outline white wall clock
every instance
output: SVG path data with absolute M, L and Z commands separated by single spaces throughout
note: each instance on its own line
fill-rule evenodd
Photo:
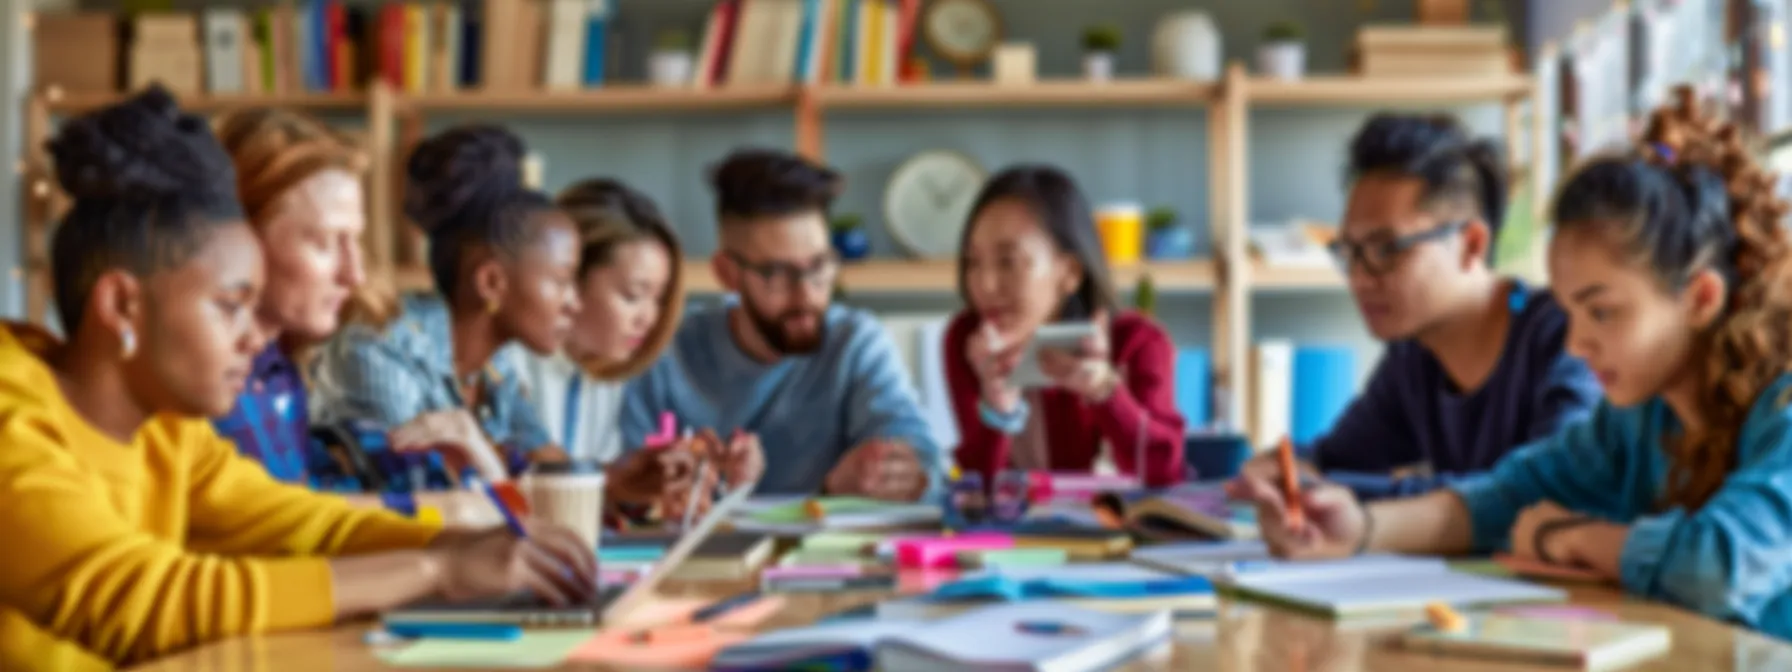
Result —
M 915 256 L 926 258 L 955 258 L 971 207 L 987 176 L 981 165 L 963 153 L 946 150 L 929 150 L 911 157 L 896 169 L 886 189 L 884 204 L 886 225 L 895 240 Z

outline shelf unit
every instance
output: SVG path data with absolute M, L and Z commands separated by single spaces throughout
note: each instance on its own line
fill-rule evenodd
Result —
M 1148 273 L 1161 291 L 1212 292 L 1212 349 L 1216 399 L 1249 399 L 1248 360 L 1253 291 L 1337 290 L 1342 279 L 1329 268 L 1274 268 L 1254 259 L 1248 251 L 1248 137 L 1251 109 L 1258 106 L 1370 107 L 1491 103 L 1503 106 L 1509 155 L 1546 156 L 1535 149 L 1548 139 L 1544 114 L 1533 113 L 1529 130 L 1524 127 L 1521 106 L 1538 102 L 1535 78 L 1523 75 L 1479 79 L 1454 77 L 1372 78 L 1327 75 L 1287 81 L 1249 77 L 1241 65 L 1232 64 L 1217 82 L 1146 79 L 1109 81 L 1047 80 L 1026 84 L 950 81 L 892 87 L 784 86 L 697 89 L 624 86 L 568 92 L 469 92 L 408 95 L 379 84 L 365 93 L 270 96 L 189 96 L 181 101 L 190 110 L 214 112 L 240 105 L 279 105 L 308 110 L 365 113 L 367 126 L 369 224 L 366 241 L 370 271 L 406 288 L 429 288 L 428 275 L 399 225 L 402 182 L 397 171 L 403 156 L 422 138 L 427 114 L 467 112 L 517 116 L 650 113 L 723 113 L 747 110 L 790 111 L 797 152 L 824 162 L 823 131 L 828 112 L 860 110 L 947 110 L 971 108 L 1104 108 L 1187 107 L 1203 109 L 1208 118 L 1211 259 L 1177 262 L 1153 262 L 1115 269 L 1117 286 L 1130 287 Z M 29 194 L 25 230 L 29 318 L 40 321 L 48 314 L 47 230 L 59 208 L 42 148 L 54 116 L 78 113 L 118 99 L 120 95 L 60 94 L 52 91 L 30 98 L 26 118 L 25 194 Z M 957 271 L 950 261 L 877 259 L 853 263 L 842 270 L 841 286 L 848 292 L 955 292 Z M 694 260 L 685 266 L 688 288 L 697 292 L 721 291 L 708 263 Z M 1223 402 L 1221 410 L 1234 426 L 1244 426 L 1244 404 Z M 1527 178 L 1543 172 L 1528 164 L 1517 173 Z M 1519 152 L 1527 135 L 1533 151 Z

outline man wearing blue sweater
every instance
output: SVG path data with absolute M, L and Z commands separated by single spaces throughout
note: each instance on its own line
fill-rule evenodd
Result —
M 830 246 L 826 212 L 842 186 L 838 173 L 788 153 L 744 149 L 726 158 L 712 173 L 721 245 L 712 262 L 717 279 L 736 296 L 722 305 L 696 309 L 687 314 L 665 355 L 625 391 L 621 421 L 625 446 L 639 446 L 656 431 L 661 413 L 674 412 L 681 427 L 713 428 L 724 437 L 737 430 L 757 434 L 767 465 L 757 491 L 768 494 L 825 493 L 910 501 L 921 498 L 941 482 L 946 458 L 933 441 L 892 339 L 869 312 L 829 304 L 840 261 Z
M 1330 249 L 1349 280 L 1350 290 L 1370 332 L 1388 345 L 1365 387 L 1325 435 L 1300 449 L 1307 465 L 1367 499 L 1420 494 L 1489 469 L 1511 450 L 1586 418 L 1602 396 L 1599 384 L 1585 364 L 1565 351 L 1567 316 L 1551 294 L 1494 272 L 1491 255 L 1504 212 L 1506 184 L 1499 154 L 1487 139 L 1473 139 L 1450 117 L 1380 114 L 1370 119 L 1349 146 L 1350 194 L 1340 233 Z M 1247 472 L 1259 475 L 1277 473 L 1271 454 L 1247 464 Z

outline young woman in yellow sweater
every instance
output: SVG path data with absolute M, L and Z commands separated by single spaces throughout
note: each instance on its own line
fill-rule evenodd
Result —
M 593 553 L 566 530 L 532 523 L 527 541 L 501 530 L 446 532 L 274 481 L 260 465 L 237 454 L 207 420 L 229 411 L 264 340 L 253 318 L 264 275 L 261 253 L 235 194 L 231 160 L 201 119 L 181 112 L 166 92 L 155 88 L 120 104 L 69 121 L 51 144 L 59 181 L 75 202 L 52 242 L 52 271 L 65 342 L 26 325 L 0 325 L 0 516 L 0 670 L 80 670 L 132 664 L 209 641 L 263 632 L 323 627 L 425 598 L 474 599 L 529 589 L 557 602 L 588 599 L 596 584 Z

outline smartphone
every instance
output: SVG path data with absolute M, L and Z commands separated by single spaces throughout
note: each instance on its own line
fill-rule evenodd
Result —
M 1055 383 L 1039 368 L 1040 353 L 1053 350 L 1069 353 L 1078 353 L 1084 340 L 1098 336 L 1098 327 L 1093 321 L 1063 322 L 1044 325 L 1036 330 L 1026 346 L 1009 379 L 1010 385 L 1023 389 L 1050 387 Z

